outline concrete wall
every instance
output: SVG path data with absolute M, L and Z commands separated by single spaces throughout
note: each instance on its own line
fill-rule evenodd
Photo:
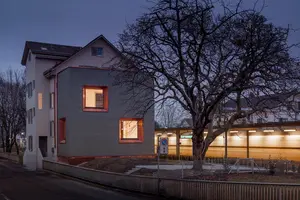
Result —
M 119 122 L 120 118 L 136 118 L 135 111 L 129 110 L 128 104 L 123 101 L 127 97 L 123 95 L 124 89 L 117 86 L 113 86 L 113 76 L 110 71 L 106 70 L 75 68 L 69 68 L 58 74 L 58 119 L 64 117 L 66 118 L 66 144 L 58 144 L 58 155 L 65 156 L 105 156 L 128 155 L 146 155 L 153 154 L 154 150 L 153 138 L 154 128 L 154 111 L 150 110 L 144 117 L 144 143 L 126 144 L 119 144 Z M 83 112 L 82 95 L 84 85 L 91 85 L 108 86 L 108 97 L 109 105 L 108 112 Z

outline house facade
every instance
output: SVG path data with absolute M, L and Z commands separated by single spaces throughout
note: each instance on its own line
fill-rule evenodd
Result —
M 110 70 L 121 54 L 102 34 L 84 47 L 69 46 L 26 41 L 22 61 L 22 65 L 26 66 L 27 98 L 26 97 L 27 119 L 26 132 L 27 146 L 24 156 L 24 164 L 31 169 L 42 168 L 42 160 L 46 157 L 53 160 L 69 158 L 76 159 L 115 156 L 148 156 L 153 154 L 154 110 L 150 110 L 147 114 L 141 116 L 131 109 L 126 97 L 126 87 L 114 86 L 114 73 L 122 73 Z

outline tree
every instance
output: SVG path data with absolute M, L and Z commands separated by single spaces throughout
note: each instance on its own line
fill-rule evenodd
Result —
M 255 113 L 274 108 L 272 104 L 265 102 L 276 101 L 276 106 L 281 106 L 283 102 L 274 97 L 278 94 L 293 95 L 299 84 L 298 66 L 294 64 L 296 60 L 290 54 L 291 49 L 297 45 L 288 45 L 289 28 L 282 28 L 268 22 L 262 14 L 254 9 L 241 10 L 241 0 L 235 5 L 226 4 L 222 1 L 198 0 L 159 0 L 147 13 L 137 19 L 135 23 L 129 24 L 120 36 L 119 47 L 123 56 L 116 68 L 122 71 L 122 75 L 117 78 L 117 84 L 131 83 L 129 90 L 134 91 L 135 87 L 154 92 L 155 96 L 154 102 L 149 99 L 142 100 L 150 102 L 146 106 L 151 106 L 163 103 L 167 101 L 175 101 L 190 114 L 192 118 L 194 169 L 202 169 L 202 162 L 209 146 L 216 137 L 230 128 L 235 121 Z M 226 119 L 221 127 L 215 127 L 213 122 L 216 116 L 222 114 L 222 105 L 229 100 L 235 100 L 237 109 Z M 248 99 L 250 92 L 265 96 L 257 101 L 248 103 L 252 107 L 252 111 L 246 111 L 241 108 L 241 99 Z M 153 80 L 153 85 L 145 84 L 145 80 Z M 208 126 L 208 134 L 204 138 L 204 130 Z
M 172 102 L 168 101 L 170 102 L 165 102 L 159 105 L 154 109 L 158 112 L 156 112 L 156 117 L 159 122 L 160 126 L 163 128 L 173 128 L 178 127 L 181 121 L 185 116 L 185 111 L 181 109 L 177 102 Z
M 16 142 L 16 136 L 21 133 L 25 131 L 26 121 L 26 90 L 25 77 L 23 71 L 13 71 L 12 69 L 8 69 L 8 70 L 0 75 L 0 116 L 1 136 L 3 147 L 4 152 L 11 152 L 13 146 L 15 145 L 18 155 L 19 153 L 19 148 Z

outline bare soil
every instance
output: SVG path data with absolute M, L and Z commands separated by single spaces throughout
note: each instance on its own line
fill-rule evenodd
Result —
M 156 165 L 158 161 L 154 158 L 100 158 L 102 159 L 97 159 L 93 160 L 81 165 L 83 167 L 85 167 L 99 170 L 106 171 L 121 173 L 125 173 L 133 168 L 137 165 Z M 173 161 L 160 160 L 161 163 L 171 162 Z
M 219 174 L 213 174 L 209 172 L 206 172 L 202 173 L 192 170 L 184 170 L 183 175 L 184 179 L 192 179 L 216 181 L 225 181 L 248 182 L 255 182 L 278 183 L 291 183 L 300 184 L 300 174 L 280 174 L 270 175 L 265 173 L 263 174 L 242 173 L 238 174 L 225 174 L 227 173 Z M 180 179 L 182 176 L 182 171 L 180 170 L 160 170 L 159 175 L 162 178 L 171 178 Z M 134 175 L 157 176 L 157 170 L 143 169 L 133 173 Z

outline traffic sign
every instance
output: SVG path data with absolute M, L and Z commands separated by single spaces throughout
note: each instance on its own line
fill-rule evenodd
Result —
M 160 154 L 165 155 L 169 154 L 168 153 L 168 138 L 161 138 L 160 141 L 160 146 L 159 150 Z

